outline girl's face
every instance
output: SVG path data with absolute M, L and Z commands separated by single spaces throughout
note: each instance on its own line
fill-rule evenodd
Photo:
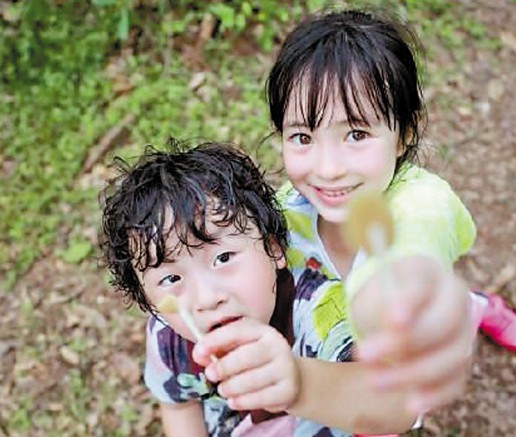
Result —
M 204 244 L 198 248 L 189 248 L 183 247 L 170 256 L 168 260 L 155 268 L 150 267 L 141 274 L 140 278 L 148 300 L 156 306 L 169 294 L 174 295 L 182 307 L 190 311 L 197 325 L 203 333 L 243 317 L 250 317 L 268 324 L 275 308 L 277 269 L 285 268 L 286 262 L 278 246 L 277 259 L 271 259 L 266 253 L 258 231 L 254 226 L 244 234 L 238 233 L 234 226 L 220 227 L 209 221 L 207 228 L 217 240 L 212 244 Z M 171 327 L 180 335 L 192 342 L 196 339 L 177 314 L 162 314 Z M 174 248 L 177 242 L 177 236 L 171 231 L 167 244 Z
M 365 108 L 368 115 L 369 127 L 366 123 L 350 126 L 344 107 L 339 98 L 334 96 L 333 103 L 327 105 L 322 122 L 312 132 L 303 120 L 301 109 L 295 98 L 290 99 L 285 116 L 282 136 L 284 165 L 288 176 L 295 188 L 313 204 L 318 212 L 320 220 L 332 223 L 340 223 L 346 221 L 348 200 L 358 190 L 365 188 L 374 188 L 385 191 L 393 177 L 397 158 L 403 151 L 399 143 L 399 135 L 397 130 L 391 130 L 383 120 L 377 120 L 373 108 Z

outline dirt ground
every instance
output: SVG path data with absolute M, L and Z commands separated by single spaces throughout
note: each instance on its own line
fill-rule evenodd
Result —
M 120 298 L 110 291 L 105 279 L 94 263 L 84 263 L 78 266 L 62 263 L 48 251 L 22 279 L 12 294 L 0 293 L 0 436 L 94 435 L 99 436 L 125 435 L 140 436 L 159 435 L 156 410 L 140 380 L 144 343 L 144 320 L 136 311 L 128 313 L 120 304 Z M 466 57 L 456 60 L 452 51 L 443 48 L 438 54 L 438 64 L 461 63 L 460 72 L 452 75 L 443 87 L 428 90 L 429 127 L 427 137 L 431 144 L 448 144 L 446 151 L 431 155 L 428 165 L 447 178 L 471 210 L 478 227 L 478 238 L 473 250 L 459 264 L 459 271 L 471 286 L 498 292 L 516 308 L 516 131 L 514 90 L 516 86 L 516 3 L 511 0 L 462 1 L 480 21 L 488 26 L 490 34 L 499 36 L 502 43 L 498 50 L 466 48 Z M 516 356 L 480 336 L 469 381 L 464 396 L 453 404 L 434 412 L 426 419 L 424 436 L 503 437 L 516 436 Z M 85 218 L 85 234 L 95 238 L 98 217 Z M 442 109 L 442 97 L 451 102 L 448 108 Z M 24 428 L 23 420 L 30 424 Z

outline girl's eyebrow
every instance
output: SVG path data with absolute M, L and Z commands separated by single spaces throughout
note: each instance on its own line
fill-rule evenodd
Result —
M 332 119 L 331 124 L 336 125 L 342 125 L 346 126 L 357 125 L 366 125 L 370 124 L 365 120 L 361 119 L 356 120 L 354 123 L 350 123 L 348 119 L 347 118 L 343 118 L 338 120 L 333 120 Z M 295 120 L 291 122 L 287 122 L 284 127 L 285 128 L 302 128 L 307 127 L 307 123 L 301 121 Z
M 287 128 L 295 128 L 306 127 L 307 125 L 307 123 L 300 121 L 295 120 L 295 121 L 290 122 L 286 123 L 284 127 Z

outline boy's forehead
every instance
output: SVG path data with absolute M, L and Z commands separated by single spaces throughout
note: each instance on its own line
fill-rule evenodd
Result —
M 207 243 L 196 238 L 191 230 L 183 223 L 176 221 L 171 207 L 165 209 L 162 231 L 163 242 L 165 246 L 167 262 L 179 257 L 183 253 L 196 249 L 202 249 Z M 246 229 L 240 229 L 235 225 L 234 220 L 227 221 L 224 214 L 213 209 L 216 205 L 212 203 L 205 216 L 205 233 L 216 243 L 223 238 L 229 240 L 244 235 L 254 238 L 259 236 L 259 229 L 250 219 L 246 225 Z M 131 250 L 137 260 L 148 261 L 141 263 L 151 266 L 157 264 L 158 260 L 156 239 L 145 241 L 146 236 L 134 231 L 130 239 L 130 244 Z M 201 227 L 201 216 L 199 216 L 197 226 Z M 157 228 L 156 226 L 155 233 L 157 236 Z

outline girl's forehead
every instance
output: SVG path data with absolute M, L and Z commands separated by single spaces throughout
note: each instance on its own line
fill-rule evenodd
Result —
M 315 116 L 317 120 L 313 120 L 315 125 L 337 122 L 343 122 L 352 124 L 358 121 L 371 123 L 380 119 L 381 117 L 362 86 L 355 84 L 350 84 L 342 89 L 337 81 L 326 80 L 318 85 L 310 82 L 305 76 L 291 90 L 286 107 L 283 123 L 284 127 L 303 125 L 310 125 L 310 118 Z

